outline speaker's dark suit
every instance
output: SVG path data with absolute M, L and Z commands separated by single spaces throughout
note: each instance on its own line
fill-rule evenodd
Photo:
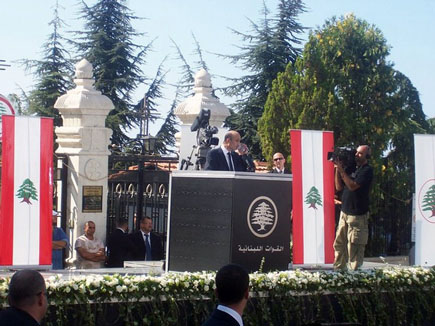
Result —
M 129 236 L 120 229 L 116 229 L 108 238 L 107 243 L 108 256 L 107 267 L 123 267 L 124 261 L 133 259 L 135 248 Z
M 278 173 L 278 171 L 274 168 L 270 171 L 268 172 L 270 173 Z M 286 168 L 284 168 L 284 174 L 290 174 L 290 171 Z
M 135 253 L 133 259 L 136 260 L 145 260 L 146 249 L 145 245 L 145 241 L 141 231 L 137 231 L 131 235 L 131 239 L 135 247 Z M 159 236 L 152 232 L 151 231 L 150 236 L 151 252 L 152 260 L 161 260 L 164 258 L 163 247 L 161 239 Z
M 229 171 L 229 167 L 224 153 L 221 147 L 210 150 L 207 155 L 205 166 L 205 170 L 225 171 Z M 247 168 L 246 164 L 237 153 L 231 151 L 231 155 L 235 171 L 241 171 L 246 172 Z
M 217 309 L 215 309 L 209 318 L 206 322 L 201 325 L 204 326 L 239 326 L 238 322 L 230 315 L 227 313 Z

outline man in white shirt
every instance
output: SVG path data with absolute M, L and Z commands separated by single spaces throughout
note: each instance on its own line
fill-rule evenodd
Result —
M 243 326 L 242 315 L 248 301 L 249 295 L 249 275 L 245 269 L 241 266 L 236 264 L 229 264 L 221 268 L 216 275 L 216 288 L 215 292 L 219 302 L 219 304 L 208 319 L 202 326 Z
M 104 245 L 102 241 L 93 236 L 94 235 L 96 228 L 94 221 L 89 221 L 85 223 L 84 230 L 84 234 L 76 239 L 74 247 L 77 252 L 77 259 L 76 264 L 77 268 L 82 269 L 86 269 L 101 268 L 106 258 L 105 254 Z

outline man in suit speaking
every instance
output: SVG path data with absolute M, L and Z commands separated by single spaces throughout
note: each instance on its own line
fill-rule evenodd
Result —
M 235 150 L 239 149 L 241 139 L 240 134 L 236 131 L 231 130 L 225 134 L 223 143 L 220 147 L 210 150 L 207 154 L 205 166 L 205 170 L 226 171 L 238 171 L 247 172 L 247 165 L 242 159 L 241 155 L 237 154 Z M 241 153 L 242 155 L 247 153 Z

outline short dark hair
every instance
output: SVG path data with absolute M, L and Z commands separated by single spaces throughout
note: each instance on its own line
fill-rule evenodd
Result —
M 125 225 L 128 225 L 128 220 L 124 218 L 120 218 L 116 220 L 116 225 L 117 227 L 121 227 Z
M 46 290 L 44 278 L 42 276 L 38 271 L 32 270 L 20 270 L 15 273 L 12 277 L 9 286 L 8 300 L 11 307 L 17 307 L 30 306 L 35 303 L 37 299 L 37 295 Z
M 151 217 L 147 216 L 142 216 L 140 220 L 140 223 L 144 221 L 146 220 L 144 219 L 148 219 L 152 221 Z
M 234 304 L 240 302 L 243 298 L 246 292 L 249 287 L 249 275 L 247 271 L 241 266 L 237 264 L 229 264 L 224 266 L 217 272 L 215 282 L 216 280 L 216 292 L 219 302 L 226 305 Z

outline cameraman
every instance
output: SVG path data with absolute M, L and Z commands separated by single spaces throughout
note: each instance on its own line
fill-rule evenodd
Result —
M 223 143 L 220 147 L 210 150 L 207 154 L 205 166 L 205 170 L 226 171 L 247 171 L 247 165 L 243 159 L 242 161 L 241 155 L 237 154 L 235 150 L 239 149 L 240 141 L 241 138 L 239 132 L 231 130 L 225 134 Z M 241 153 L 243 155 L 247 153 Z
M 363 263 L 365 246 L 368 239 L 369 195 L 370 186 L 373 178 L 373 168 L 367 164 L 370 156 L 370 149 L 368 145 L 361 145 L 356 149 L 355 159 L 357 166 L 357 170 L 350 176 L 346 173 L 341 161 L 335 161 L 335 187 L 337 191 L 343 190 L 342 197 L 342 204 L 339 224 L 336 233 L 336 238 L 334 244 L 335 255 L 334 270 L 345 270 L 348 268 L 354 270 L 358 269 Z

